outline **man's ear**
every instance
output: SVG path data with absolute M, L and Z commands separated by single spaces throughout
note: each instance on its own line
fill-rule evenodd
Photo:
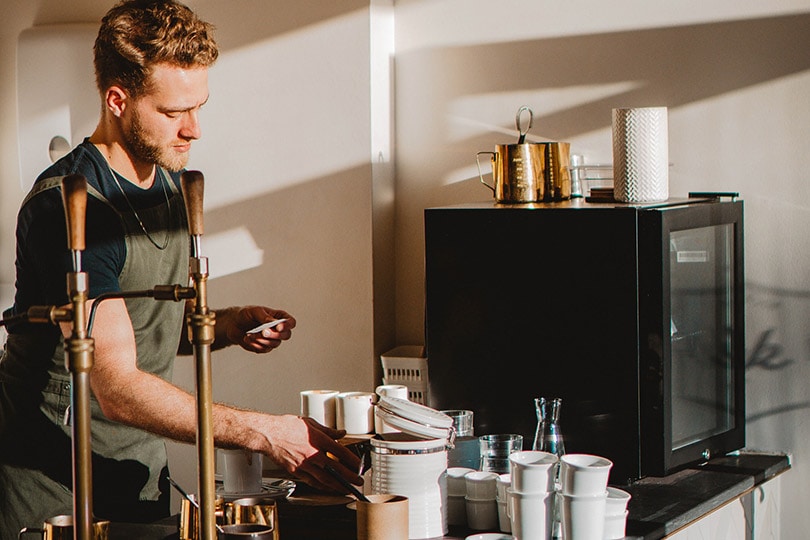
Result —
M 126 108 L 127 104 L 128 96 L 125 90 L 119 86 L 113 85 L 107 89 L 105 96 L 105 106 L 114 116 L 119 117 L 122 115 Z

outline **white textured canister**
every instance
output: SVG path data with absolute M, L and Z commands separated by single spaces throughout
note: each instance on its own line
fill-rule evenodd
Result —
M 396 433 L 387 436 L 397 440 L 381 440 L 374 438 L 370 440 L 372 447 L 372 485 L 371 489 L 374 494 L 386 493 L 407 496 L 409 503 L 409 539 L 423 539 L 441 537 L 448 533 L 447 518 L 447 481 L 445 472 L 447 468 L 447 439 L 420 439 L 404 433 Z
M 623 202 L 653 202 L 666 200 L 669 195 L 668 160 L 668 116 L 666 107 L 644 107 L 642 108 L 618 108 L 612 110 L 612 132 L 614 183 L 614 199 Z

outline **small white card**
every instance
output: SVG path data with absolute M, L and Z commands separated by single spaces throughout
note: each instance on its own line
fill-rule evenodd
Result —
M 265 323 L 247 331 L 248 334 L 259 333 L 266 329 L 275 327 L 277 325 L 288 320 L 287 318 L 282 318 Z

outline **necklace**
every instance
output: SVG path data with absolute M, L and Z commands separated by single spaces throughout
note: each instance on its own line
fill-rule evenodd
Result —
M 169 239 L 169 232 L 168 227 L 165 233 L 165 237 L 162 244 L 158 244 L 146 228 L 142 220 L 135 209 L 124 190 L 119 180 L 117 175 L 108 162 L 106 163 L 116 185 L 120 191 L 138 223 L 141 229 L 148 239 L 157 249 L 162 250 L 167 247 Z M 171 206 L 169 201 L 165 178 L 159 166 L 155 165 L 156 173 L 156 179 L 159 178 L 168 210 L 171 214 Z

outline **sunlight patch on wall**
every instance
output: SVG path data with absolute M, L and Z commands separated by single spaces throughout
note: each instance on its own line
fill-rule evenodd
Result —
M 209 73 L 210 100 L 201 111 L 202 137 L 193 144 L 189 167 L 201 170 L 209 181 L 206 186 L 207 208 L 218 208 L 334 175 L 369 163 L 370 137 L 368 34 L 368 19 L 361 11 L 306 27 L 305 31 L 289 32 L 229 51 L 221 56 Z
M 249 269 L 261 266 L 263 262 L 263 250 L 259 248 L 250 232 L 244 227 L 239 227 L 222 232 L 206 235 L 203 240 L 203 254 L 209 258 L 209 274 L 210 280 L 232 274 Z
M 623 81 L 618 83 L 595 85 L 585 85 L 527 91 L 504 92 L 463 96 L 452 101 L 449 106 L 448 136 L 451 140 L 458 141 L 492 133 L 500 133 L 508 137 L 502 143 L 516 142 L 518 133 L 514 121 L 517 110 L 525 104 L 533 111 L 534 123 L 526 138 L 528 143 L 555 140 L 550 134 L 543 132 L 543 127 L 537 120 L 543 116 L 570 109 L 627 92 L 642 86 L 645 82 L 637 81 Z M 527 122 L 527 116 L 522 121 Z

